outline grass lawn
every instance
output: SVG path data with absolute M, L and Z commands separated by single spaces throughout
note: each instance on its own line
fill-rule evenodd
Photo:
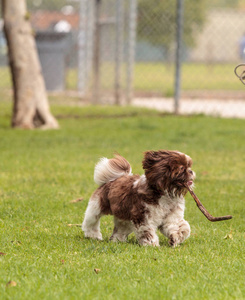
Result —
M 193 91 L 210 91 L 215 93 L 215 91 L 235 91 L 244 92 L 244 86 L 234 74 L 234 69 L 237 63 L 212 64 L 184 63 L 182 67 L 182 81 L 181 83 L 182 91 L 188 92 Z M 168 64 L 158 62 L 160 63 L 136 63 L 134 70 L 134 91 L 136 95 L 156 95 L 172 97 L 174 93 L 174 84 L 175 68 L 174 64 Z M 113 91 L 114 87 L 115 67 L 113 63 L 104 63 L 101 69 L 101 91 Z M 0 69 L 0 89 L 7 91 L 11 88 L 11 79 L 9 71 L 5 66 Z M 69 69 L 66 75 L 66 84 L 65 86 L 67 90 L 77 90 L 77 70 Z M 125 67 L 124 65 L 122 81 L 125 82 Z
M 217 64 L 204 64 L 184 63 L 182 67 L 182 80 L 181 85 L 183 91 L 229 91 L 244 91 L 244 87 L 234 73 L 234 69 L 237 63 Z M 174 85 L 175 67 L 173 64 L 159 63 L 136 63 L 134 70 L 134 92 L 139 95 L 144 95 L 155 94 L 163 96 L 173 96 L 174 92 Z M 114 71 L 114 64 L 105 63 L 101 69 L 101 83 L 102 89 L 106 90 L 113 89 L 115 76 Z M 76 89 L 77 75 L 76 71 L 70 70 L 67 75 L 66 81 L 68 89 Z
M 196 91 L 200 90 L 209 91 L 221 90 L 230 91 L 244 90 L 244 86 L 240 82 L 234 73 L 235 64 L 204 64 L 184 63 L 182 66 L 181 78 L 182 80 L 181 85 L 183 91 Z M 175 65 L 157 64 L 148 64 L 138 63 L 135 67 L 135 90 L 139 92 L 157 91 L 167 96 L 172 96 L 174 92 L 174 83 Z
M 52 108 L 55 115 L 59 115 L 60 131 L 35 131 L 13 130 L 9 128 L 11 110 L 8 102 L 0 102 L 0 263 L 0 299 L 172 299 L 245 299 L 244 275 L 245 231 L 244 185 L 245 179 L 245 141 L 244 120 L 211 118 L 202 116 L 186 117 L 162 116 L 155 112 L 137 108 L 91 107 L 78 108 L 56 106 Z M 170 248 L 165 237 L 159 234 L 161 247 L 140 247 L 132 233 L 127 243 L 115 243 L 108 241 L 113 227 L 112 216 L 105 217 L 100 221 L 104 242 L 85 239 L 79 227 L 68 227 L 67 224 L 81 224 L 89 197 L 96 187 L 93 181 L 93 168 L 99 157 L 104 156 L 110 157 L 115 150 L 127 158 L 132 166 L 134 173 L 142 173 L 141 163 L 143 150 L 164 149 L 178 149 L 189 154 L 194 160 L 193 168 L 197 174 L 196 187 L 195 191 L 206 208 L 215 216 L 233 214 L 233 220 L 214 223 L 209 222 L 198 209 L 190 195 L 186 195 L 186 211 L 185 218 L 189 221 L 192 231 L 191 237 L 182 245 L 174 249 Z M 70 201 L 81 197 L 85 198 L 82 202 L 70 203 Z M 14 281 L 17 286 L 6 285 L 10 281 Z M 98 274 L 93 269 L 99 269 Z

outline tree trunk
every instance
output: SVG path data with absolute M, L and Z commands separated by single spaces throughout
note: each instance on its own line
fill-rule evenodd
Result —
M 11 71 L 14 94 L 14 101 L 12 121 L 12 126 L 14 127 L 30 129 L 37 127 L 48 129 L 55 129 L 59 127 L 57 122 L 50 112 L 45 85 L 42 74 L 39 60 L 35 43 L 34 36 L 29 19 L 29 15 L 26 8 L 26 4 L 25 0 L 2 0 L 2 7 L 4 23 L 4 30 L 7 41 L 8 49 L 9 63 Z

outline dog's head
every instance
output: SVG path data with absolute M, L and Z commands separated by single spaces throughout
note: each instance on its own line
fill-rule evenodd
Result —
M 195 173 L 191 170 L 192 163 L 192 159 L 187 155 L 183 153 L 176 151 L 158 150 L 160 151 L 148 151 L 144 153 L 143 166 L 145 173 L 149 186 L 155 189 L 160 192 L 164 192 L 166 191 L 171 194 L 175 194 L 178 195 L 182 194 L 186 194 L 187 190 L 185 187 L 187 185 L 192 186 L 195 178 Z

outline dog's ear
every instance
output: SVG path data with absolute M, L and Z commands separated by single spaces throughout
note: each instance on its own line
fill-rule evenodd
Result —
M 158 151 L 146 151 L 144 157 L 142 164 L 146 175 L 150 174 L 156 174 L 159 176 L 165 176 L 169 177 L 171 173 L 170 158 L 170 151 L 160 150 Z
M 160 161 L 160 159 L 159 152 L 157 151 L 147 151 L 145 152 L 144 153 L 144 158 L 142 164 L 144 170 L 146 170 L 152 167 L 152 165 L 159 161 Z
M 142 164 L 144 170 L 148 170 L 152 168 L 152 167 L 160 162 L 161 162 L 161 166 L 169 166 L 169 151 L 159 150 L 161 151 L 146 151 L 144 154 L 144 158 Z
M 166 151 L 163 150 L 159 151 L 148 151 L 144 153 L 144 158 L 142 164 L 145 171 L 145 174 L 149 184 L 152 186 L 155 186 L 158 190 L 162 190 L 166 189 L 169 185 L 169 181 L 171 177 L 171 168 L 169 162 L 169 151 Z

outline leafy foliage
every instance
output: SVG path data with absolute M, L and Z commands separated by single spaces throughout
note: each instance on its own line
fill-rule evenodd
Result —
M 140 39 L 146 40 L 155 45 L 164 47 L 166 49 L 170 48 L 175 39 L 176 27 L 176 1 L 169 0 L 165 1 L 161 0 L 154 0 L 150 1 L 146 0 L 140 0 L 138 8 L 138 34 Z M 184 28 L 183 32 L 184 36 L 184 43 L 188 46 L 192 46 L 194 43 L 194 37 L 196 32 L 201 29 L 204 23 L 207 9 L 207 0 L 199 0 L 195 1 L 191 0 L 186 0 L 184 3 Z

